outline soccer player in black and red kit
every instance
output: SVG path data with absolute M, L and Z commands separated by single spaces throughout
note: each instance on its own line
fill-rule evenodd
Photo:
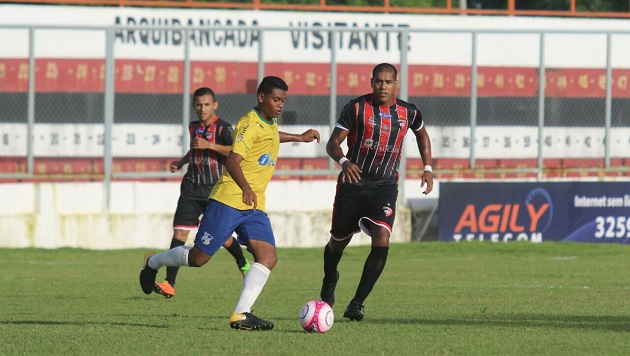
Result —
M 344 312 L 344 317 L 361 322 L 364 316 L 364 302 L 373 288 L 385 266 L 389 248 L 389 240 L 394 223 L 398 190 L 398 168 L 401 160 L 404 136 L 410 128 L 416 137 L 419 151 L 425 166 L 421 181 L 421 187 L 426 187 L 423 194 L 429 194 L 433 187 L 431 145 L 420 110 L 416 106 L 395 97 L 398 85 L 397 70 L 392 64 L 382 63 L 374 67 L 371 80 L 372 93 L 358 97 L 348 102 L 342 110 L 336 125 L 327 144 L 327 154 L 343 168 L 338 179 L 332 217 L 331 237 L 324 250 L 324 276 L 320 296 L 322 300 L 333 306 L 334 302 L 334 292 L 339 276 L 337 269 L 343 252 L 355 233 L 362 231 L 371 237 L 371 251 L 365 262 L 361 278 L 355 294 Z M 341 145 L 347 139 L 348 152 L 344 155 Z
M 170 247 L 183 246 L 186 242 L 190 231 L 198 227 L 200 217 L 204 212 L 208 203 L 209 194 L 223 172 L 225 161 L 231 149 L 233 127 L 217 115 L 218 102 L 212 89 L 204 87 L 196 90 L 193 95 L 193 107 L 199 119 L 190 123 L 188 129 L 190 140 L 190 149 L 180 160 L 171 162 L 171 172 L 175 172 L 188 163 L 188 170 L 182 180 L 177 208 L 174 216 L 173 227 L 174 231 Z M 165 281 L 155 284 L 154 291 L 168 298 L 174 297 L 175 291 L 175 283 L 179 267 L 167 267 Z M 244 256 L 240 244 L 232 237 L 223 245 L 234 257 L 243 276 L 248 271 L 250 264 Z

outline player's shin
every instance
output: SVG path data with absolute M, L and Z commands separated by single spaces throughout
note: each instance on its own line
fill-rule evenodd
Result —
M 179 266 L 168 266 L 166 270 L 166 279 L 172 287 L 175 287 L 176 279 L 179 270 Z M 170 249 L 186 245 L 185 244 L 185 242 L 177 239 L 173 238 L 171 242 Z
M 181 246 L 174 248 L 153 256 L 149 259 L 148 266 L 156 270 L 163 266 L 189 266 L 188 261 L 188 254 L 192 247 L 186 246 Z
M 324 249 L 324 280 L 329 283 L 334 282 L 338 279 L 337 268 L 343 253 L 335 254 L 331 251 L 329 244 L 327 244 Z
M 362 304 L 372 290 L 380 276 L 385 266 L 387 259 L 389 247 L 372 247 L 371 251 L 366 260 L 362 274 L 362 276 L 355 295 L 352 302 L 359 304 Z
M 334 294 L 339 277 L 339 274 L 337 270 L 337 267 L 341 259 L 342 253 L 337 254 L 333 254 L 331 250 L 329 245 L 327 244 L 324 250 L 324 274 L 325 274 L 320 292 L 320 298 L 331 306 L 334 306 L 335 300 Z
M 239 300 L 235 309 L 235 313 L 247 313 L 251 312 L 251 308 L 262 291 L 269 277 L 271 271 L 266 266 L 254 261 L 244 279 L 243 286 Z

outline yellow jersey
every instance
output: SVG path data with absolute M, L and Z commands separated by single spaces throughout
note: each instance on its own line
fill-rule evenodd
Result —
M 274 173 L 279 149 L 279 137 L 277 121 L 275 118 L 270 121 L 265 120 L 259 113 L 255 107 L 239 120 L 233 134 L 233 142 L 231 151 L 242 156 L 243 160 L 240 165 L 246 179 L 257 197 L 257 209 L 264 211 L 266 199 L 266 188 Z M 242 202 L 242 191 L 226 169 L 211 192 L 209 198 L 213 199 L 239 210 L 246 210 L 253 209 L 253 205 L 249 206 Z

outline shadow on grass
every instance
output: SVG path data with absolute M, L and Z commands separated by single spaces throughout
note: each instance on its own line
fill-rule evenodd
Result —
M 431 319 L 372 318 L 368 315 L 359 323 L 368 324 L 423 325 L 462 326 L 507 327 L 519 328 L 528 327 L 551 328 L 556 329 L 601 330 L 619 332 L 630 332 L 630 316 L 604 316 L 582 315 L 556 315 L 534 314 L 508 314 L 483 315 L 457 318 Z M 169 325 L 163 325 L 100 321 L 85 321 L 81 322 L 75 321 L 25 320 L 6 320 L 0 321 L 0 325 L 50 325 L 54 326 L 83 325 L 100 325 L 121 326 L 142 327 L 162 329 L 169 328 Z M 170 318 L 198 318 L 227 320 L 226 316 L 200 316 L 172 315 L 154 315 L 154 317 L 162 318 L 166 321 Z M 287 333 L 305 333 L 299 329 L 276 329 L 272 331 Z M 335 319 L 335 323 L 358 323 L 344 318 Z M 202 330 L 225 330 L 225 328 L 206 326 Z M 294 320 L 287 317 L 275 317 L 274 320 Z M 118 316 L 137 317 L 141 315 L 119 315 Z
M 440 325 L 449 326 L 465 325 L 482 326 L 513 327 L 517 328 L 528 327 L 535 327 L 565 329 L 602 330 L 622 332 L 626 332 L 630 331 L 630 316 L 604 316 L 582 315 L 557 315 L 535 314 L 508 314 L 484 314 L 476 316 L 457 318 L 435 319 L 404 319 L 392 318 L 370 319 L 368 314 L 363 322 L 373 323 L 394 324 Z M 344 319 L 338 321 L 347 322 L 352 322 Z
M 60 321 L 28 320 L 11 320 L 9 321 L 0 321 L 0 325 L 39 325 L 68 326 L 75 325 L 77 326 L 94 325 L 126 326 L 139 327 L 157 328 L 161 329 L 170 327 L 166 325 L 159 325 L 141 324 L 133 323 L 111 322 L 74 322 Z
M 343 318 L 335 319 L 335 324 L 353 324 L 357 323 L 374 324 L 417 325 L 468 326 L 499 327 L 518 328 L 531 327 L 559 329 L 594 330 L 601 330 L 619 332 L 630 332 L 630 316 L 557 315 L 533 314 L 499 314 L 489 315 L 485 315 L 457 318 L 433 319 L 422 319 L 370 318 L 368 314 L 363 321 L 359 322 Z M 273 329 L 277 332 L 290 333 L 305 333 L 300 329 L 288 330 Z M 294 319 L 286 317 L 273 317 L 277 321 Z M 203 329 L 214 329 L 211 327 Z

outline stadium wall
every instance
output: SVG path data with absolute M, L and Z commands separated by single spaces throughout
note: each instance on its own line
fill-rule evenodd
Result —
M 110 197 L 111 211 L 106 211 L 104 184 L 100 182 L 78 183 L 53 182 L 39 183 L 14 183 L 0 184 L 0 194 L 4 203 L 0 205 L 0 247 L 13 248 L 57 248 L 66 247 L 91 249 L 168 248 L 172 235 L 172 220 L 179 193 L 179 182 L 112 182 L 112 192 Z M 328 241 L 333 201 L 336 183 L 330 180 L 299 181 L 294 180 L 274 181 L 269 184 L 266 209 L 270 217 L 279 247 L 309 247 L 322 246 Z M 412 240 L 411 215 L 410 209 L 398 208 L 392 242 L 403 242 Z M 408 180 L 404 186 L 410 200 L 426 199 L 434 205 L 438 195 L 437 191 L 428 199 L 420 193 L 418 181 Z M 352 244 L 370 244 L 370 238 L 362 233 L 355 236 Z M 192 232 L 189 243 L 195 238 Z

